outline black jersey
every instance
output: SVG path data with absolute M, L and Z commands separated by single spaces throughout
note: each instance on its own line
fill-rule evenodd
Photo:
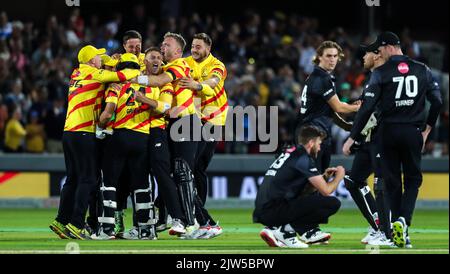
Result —
M 309 183 L 308 179 L 320 175 L 318 170 L 315 165 L 314 160 L 307 152 L 303 146 L 300 145 L 287 150 L 286 152 L 280 155 L 278 159 L 272 164 L 266 173 L 263 182 L 258 191 L 255 203 L 257 209 L 262 209 L 267 203 L 284 199 L 288 200 L 297 197 L 303 190 L 307 183 Z
M 315 66 L 314 70 L 311 75 L 307 78 L 301 97 L 301 107 L 299 117 L 299 124 L 303 125 L 306 124 L 312 124 L 320 127 L 330 135 L 333 122 L 333 111 L 328 102 L 335 94 L 336 96 L 335 80 L 334 76 L 318 66 Z
M 442 99 L 438 83 L 433 79 L 430 69 L 424 64 L 411 59 L 406 56 L 392 56 L 385 64 L 375 69 L 371 76 L 369 83 L 365 90 L 363 103 L 356 117 L 350 136 L 354 139 L 365 126 L 371 114 L 377 106 L 380 112 L 379 118 L 381 123 L 398 124 L 411 124 L 420 127 L 424 126 L 425 121 L 429 126 L 434 126 L 439 115 L 442 104 Z M 425 104 L 426 98 L 431 104 L 427 120 L 426 121 Z

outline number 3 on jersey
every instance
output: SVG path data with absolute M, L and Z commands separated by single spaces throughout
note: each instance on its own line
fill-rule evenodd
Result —
M 395 97 L 395 99 L 400 99 L 402 94 L 403 88 L 403 86 L 405 86 L 406 94 L 409 98 L 413 98 L 417 96 L 418 92 L 418 78 L 414 75 L 409 75 L 411 76 L 403 77 L 394 77 L 392 81 L 398 83 L 397 90 Z
M 307 110 L 306 103 L 307 105 L 307 86 L 306 84 L 302 92 L 301 99 L 301 111 L 300 109 L 301 114 L 305 114 Z
M 265 175 L 268 176 L 275 176 L 279 168 L 280 169 L 282 167 L 285 162 L 291 155 L 290 153 L 282 153 L 278 158 L 269 168 L 269 169 Z

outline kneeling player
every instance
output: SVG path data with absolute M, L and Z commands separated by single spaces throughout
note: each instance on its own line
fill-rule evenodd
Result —
M 328 218 L 337 212 L 340 207 L 340 200 L 330 195 L 335 191 L 345 174 L 345 170 L 342 166 L 327 169 L 324 175 L 319 174 L 313 157 L 320 151 L 320 145 L 325 136 L 324 132 L 313 126 L 307 126 L 301 129 L 299 139 L 300 146 L 289 148 L 271 165 L 257 194 L 253 216 L 255 222 L 264 224 L 266 228 L 261 231 L 260 236 L 271 247 L 306 248 L 311 244 L 328 241 L 332 235 L 322 232 L 319 228 L 319 223 L 328 223 Z M 311 186 L 318 190 L 319 194 L 301 195 Z M 335 176 L 331 182 L 327 183 L 327 177 Z M 297 237 L 297 232 L 301 237 L 301 242 Z

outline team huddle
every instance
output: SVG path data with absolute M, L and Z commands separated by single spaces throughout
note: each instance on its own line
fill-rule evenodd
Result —
M 114 239 L 157 239 L 159 233 L 169 228 L 169 234 L 185 239 L 209 239 L 222 234 L 222 229 L 205 208 L 208 191 L 207 170 L 218 140 L 202 138 L 199 142 L 193 136 L 204 131 L 220 132 L 225 125 L 228 105 L 224 84 L 227 74 L 224 64 L 211 54 L 212 39 L 204 32 L 193 36 L 190 57 L 182 58 L 186 42 L 180 34 L 166 33 L 160 48 L 151 47 L 141 52 L 142 36 L 134 30 L 124 34 L 123 45 L 126 53 L 107 56 L 105 50 L 88 45 L 82 48 L 78 55 L 80 66 L 72 73 L 68 97 L 68 110 L 63 137 L 63 142 L 67 179 L 62 189 L 58 215 L 49 227 L 61 238 L 105 240 Z M 343 179 L 353 199 L 370 226 L 369 233 L 360 241 L 365 244 L 394 247 L 413 247 L 408 232 L 422 178 L 420 163 L 422 147 L 436 122 L 442 103 L 439 86 L 427 66 L 403 55 L 398 36 L 389 31 L 379 35 L 374 43 L 365 47 L 364 66 L 371 74 L 360 99 L 352 103 L 342 103 L 337 94 L 333 72 L 343 55 L 342 48 L 335 42 L 325 41 L 316 49 L 315 68 L 304 84 L 295 137 L 295 145 L 286 148 L 267 171 L 256 198 L 253 220 L 266 226 L 259 234 L 270 247 L 306 248 L 311 244 L 327 244 L 332 235 L 321 230 L 319 224 L 327 223 L 329 218 L 339 210 L 341 203 L 332 194 Z M 351 133 L 342 149 L 345 155 L 355 154 L 352 169 L 346 171 L 342 166 L 331 167 L 331 128 L 334 123 Z M 126 231 L 124 224 L 124 213 L 130 196 L 133 209 L 133 227 Z M 375 175 L 373 196 L 366 181 L 371 173 Z M 353 123 L 345 121 L 343 115 L 356 114 Z M 426 99 L 432 104 L 427 114 L 425 109 Z M 156 184 L 159 196 L 155 199 Z
M 213 156 L 217 140 L 195 140 L 193 135 L 206 130 L 221 130 L 225 123 L 228 107 L 224 84 L 227 74 L 225 66 L 210 53 L 212 44 L 211 38 L 205 33 L 196 34 L 193 38 L 190 57 L 182 58 L 186 42 L 180 34 L 166 33 L 160 48 L 151 47 L 141 53 L 142 36 L 136 31 L 127 31 L 123 37 L 124 54 L 106 55 L 106 51 L 89 45 L 82 48 L 78 55 L 79 67 L 72 72 L 68 96 L 68 109 L 63 137 L 64 154 L 67 172 L 67 179 L 62 189 L 58 214 L 49 227 L 61 238 L 104 240 L 120 238 L 125 239 L 157 239 L 157 233 L 170 228 L 169 233 L 187 239 L 208 239 L 222 234 L 222 229 L 210 215 L 204 205 L 207 197 L 207 180 L 206 169 Z M 124 224 L 124 210 L 127 206 L 129 196 L 133 206 L 133 227 L 126 232 Z M 158 196 L 155 200 L 156 183 L 158 187 Z

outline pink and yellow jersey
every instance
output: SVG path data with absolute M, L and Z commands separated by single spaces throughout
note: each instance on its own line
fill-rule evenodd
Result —
M 171 77 L 172 81 L 172 85 L 174 90 L 173 97 L 173 102 L 172 107 L 177 107 L 177 110 L 173 114 L 179 117 L 183 117 L 189 115 L 196 114 L 194 103 L 194 98 L 193 91 L 189 89 L 185 89 L 180 87 L 178 83 L 181 78 L 190 76 L 190 69 L 189 65 L 185 62 L 183 58 L 179 58 L 163 66 L 163 71 Z
M 227 76 L 227 72 L 223 63 L 211 54 L 201 63 L 197 63 L 191 56 L 184 59 L 191 68 L 191 77 L 198 82 L 202 82 L 214 76 L 219 79 L 218 85 L 214 88 L 212 93 L 199 92 L 195 95 L 201 98 L 201 102 L 200 106 L 196 105 L 196 107 L 201 114 L 202 121 L 211 123 L 215 125 L 225 125 L 228 109 L 228 104 L 227 95 L 224 87 L 224 83 Z
M 127 83 L 120 85 L 120 89 L 116 89 L 112 86 L 107 90 L 106 103 L 112 103 L 116 105 L 115 114 L 115 120 L 110 122 L 114 130 L 119 129 L 127 129 L 147 134 L 149 134 L 151 119 L 151 108 L 146 104 L 139 103 L 135 99 L 135 92 L 143 92 L 148 99 L 158 100 L 160 93 L 159 87 L 146 87 L 136 84 Z
M 171 83 L 169 83 L 160 88 L 159 89 L 159 98 L 154 99 L 166 104 L 172 105 L 173 104 L 173 100 L 174 92 L 173 87 Z M 165 129 L 167 125 L 167 120 L 164 113 L 160 113 L 160 112 L 156 110 L 152 110 L 150 114 L 150 128 L 160 128 Z
M 104 95 L 105 83 L 126 81 L 139 75 L 139 71 L 126 69 L 121 71 L 116 72 L 100 69 L 84 64 L 80 64 L 79 68 L 75 69 L 71 76 L 68 95 L 68 109 L 65 122 L 64 131 L 77 132 L 86 132 L 95 133 L 95 124 L 96 124 L 100 115 Z

